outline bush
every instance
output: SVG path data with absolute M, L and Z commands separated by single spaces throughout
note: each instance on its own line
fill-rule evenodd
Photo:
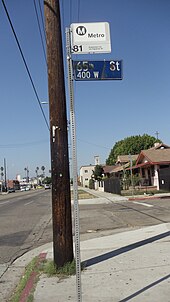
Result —
M 89 181 L 89 187 L 90 189 L 94 189 L 94 181 L 95 180 L 91 179 Z

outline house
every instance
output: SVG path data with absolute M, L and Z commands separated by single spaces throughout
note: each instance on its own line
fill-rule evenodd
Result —
M 141 185 L 148 186 L 154 186 L 157 190 L 161 189 L 165 189 L 170 191 L 170 146 L 162 143 L 155 143 L 153 147 L 147 150 L 143 150 L 137 155 L 119 155 L 117 158 L 116 165 L 108 166 L 103 164 L 104 175 L 108 178 L 113 176 L 120 179 L 124 176 L 125 171 L 132 170 L 132 174 L 139 174 L 140 178 Z M 83 187 L 89 187 L 89 181 L 92 177 L 96 164 L 96 159 L 95 161 L 95 165 L 82 166 L 80 169 L 80 182 Z M 131 167 L 131 163 L 136 161 L 135 165 Z M 102 191 L 104 189 L 102 183 Z M 100 182 L 99 187 L 100 189 Z
M 158 145 L 154 147 L 147 150 L 142 150 L 138 156 L 136 163 L 136 165 L 132 167 L 133 174 L 137 174 L 138 173 L 141 177 L 141 185 L 154 186 L 159 190 L 160 188 L 160 176 L 162 175 L 162 171 L 166 169 L 167 173 L 170 171 L 170 147 L 166 145 L 160 143 L 158 147 Z M 131 168 L 127 168 L 128 171 Z
M 100 159 L 98 155 L 96 155 L 95 157 L 94 155 L 94 160 L 95 164 L 93 165 L 81 166 L 80 169 L 80 185 L 83 187 L 89 187 L 89 181 L 92 177 L 93 173 L 94 170 L 96 165 L 100 165 Z
M 131 162 L 137 161 L 136 163 L 132 168 L 132 173 L 140 175 L 140 184 L 146 186 L 154 186 L 157 190 L 161 189 L 170 190 L 170 146 L 162 143 L 155 143 L 153 147 L 147 150 L 143 150 L 137 155 L 120 155 L 117 157 L 116 166 L 103 166 L 105 176 L 110 177 L 112 176 L 117 177 L 120 179 L 124 176 L 125 171 L 131 170 Z
M 89 187 L 89 181 L 91 178 L 93 174 L 94 168 L 95 170 L 95 165 L 89 165 L 85 166 L 81 166 L 80 169 L 80 183 L 82 187 Z
M 20 184 L 18 180 L 7 180 L 7 186 L 8 188 L 12 188 L 16 190 L 19 190 L 20 188 Z
M 107 166 L 103 166 L 104 171 L 104 175 L 107 177 L 115 176 L 116 177 L 120 178 L 127 167 L 128 168 L 130 166 L 130 162 L 136 161 L 138 157 L 138 155 L 132 155 L 128 154 L 130 155 L 119 155 L 117 158 L 116 164 L 114 165 Z

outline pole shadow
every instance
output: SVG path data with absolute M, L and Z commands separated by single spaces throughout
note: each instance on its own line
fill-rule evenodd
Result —
M 113 251 L 111 251 L 101 255 L 88 259 L 82 262 L 82 266 L 85 267 L 89 267 L 98 263 L 105 261 L 109 259 L 117 256 L 122 254 L 140 247 L 154 242 L 169 236 L 170 235 L 170 231 L 168 231 L 163 233 L 138 242 L 125 246 Z
M 122 300 L 118 301 L 121 302 L 126 302 L 141 294 L 142 293 L 147 290 L 168 279 L 169 277 L 170 279 L 170 274 L 169 274 L 165 276 L 160 279 L 159 279 L 156 281 L 152 283 L 138 291 L 127 297 Z

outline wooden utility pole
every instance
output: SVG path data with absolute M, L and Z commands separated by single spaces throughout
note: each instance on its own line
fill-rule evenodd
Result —
M 72 222 L 71 215 L 71 204 L 70 187 L 69 166 L 68 142 L 67 125 L 66 100 L 64 77 L 64 72 L 61 29 L 60 12 L 59 0 L 46 0 L 44 3 L 46 29 L 47 51 L 48 73 L 48 81 L 50 116 L 50 130 L 51 152 L 52 191 L 52 205 L 53 227 L 53 237 L 54 261 L 57 267 L 62 267 L 64 264 L 73 260 Z

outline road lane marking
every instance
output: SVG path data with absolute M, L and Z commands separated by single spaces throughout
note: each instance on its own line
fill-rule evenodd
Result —
M 2 205 L 6 204 L 10 202 L 10 200 L 2 202 L 1 201 L 0 205 Z
M 31 201 L 26 203 L 25 202 L 24 206 L 28 205 L 36 201 L 34 200 Z
M 141 205 L 148 207 L 153 207 L 153 205 L 140 202 L 138 202 L 134 201 L 133 203 Z
M 0 206 L 6 204 L 15 202 L 24 198 L 20 197 L 18 197 L 18 198 L 7 200 L 3 202 L 0 202 Z

